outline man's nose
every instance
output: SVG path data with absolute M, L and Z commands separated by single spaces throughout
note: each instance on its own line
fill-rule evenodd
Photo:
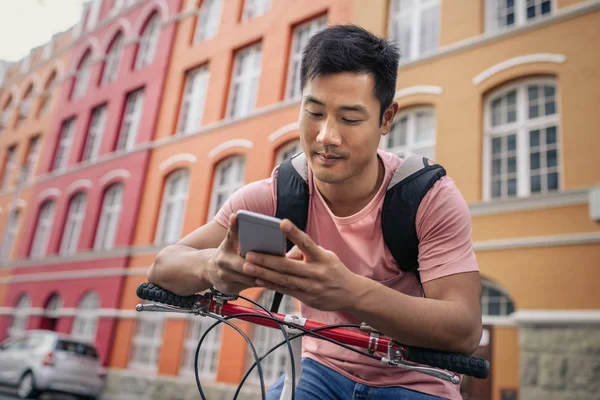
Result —
M 339 146 L 341 143 L 341 137 L 337 128 L 336 124 L 328 118 L 320 125 L 320 130 L 316 140 L 319 143 L 325 145 Z

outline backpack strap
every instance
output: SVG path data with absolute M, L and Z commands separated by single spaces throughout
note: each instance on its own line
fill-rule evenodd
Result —
M 308 166 L 306 157 L 304 153 L 300 152 L 289 159 L 283 162 L 278 166 L 277 175 L 277 204 L 275 217 L 282 219 L 287 218 L 303 231 L 305 232 L 308 218 L 309 200 L 308 173 Z M 277 312 L 282 298 L 282 294 L 275 291 L 271 308 L 271 312 Z M 291 250 L 294 244 L 287 238 L 287 251 Z
M 420 276 L 418 270 L 418 248 L 419 242 L 416 229 L 416 216 L 421 202 L 427 193 L 440 178 L 446 175 L 446 171 L 441 165 L 435 164 L 425 157 L 415 155 L 405 159 L 395 172 L 388 186 L 382 209 L 381 224 L 385 243 L 399 266 L 400 270 L 414 273 L 421 285 Z

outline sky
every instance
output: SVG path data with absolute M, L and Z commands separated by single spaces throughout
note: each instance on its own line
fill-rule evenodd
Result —
M 66 30 L 78 22 L 84 0 L 0 0 L 0 60 L 17 61 L 25 57 L 31 49 L 49 41 L 53 34 Z

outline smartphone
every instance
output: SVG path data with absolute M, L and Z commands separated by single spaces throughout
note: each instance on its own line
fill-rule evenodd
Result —
M 238 233 L 240 249 L 240 254 L 243 258 L 249 252 L 253 252 L 284 256 L 286 252 L 287 237 L 280 228 L 281 219 L 245 210 L 240 210 L 237 212 L 238 224 Z

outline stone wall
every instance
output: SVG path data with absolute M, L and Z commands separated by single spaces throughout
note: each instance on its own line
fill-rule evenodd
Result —
M 520 361 L 521 385 L 519 399 L 526 400 L 600 400 L 600 326 L 587 327 L 543 326 L 522 326 L 520 334 L 521 357 Z
M 144 376 L 121 370 L 110 370 L 107 375 L 107 384 L 103 400 L 137 400 L 141 399 L 148 400 L 197 400 L 201 398 L 195 383 L 194 377 L 188 378 L 156 376 Z M 216 384 L 205 379 L 201 381 L 203 391 L 207 400 L 231 400 L 237 387 L 233 385 Z M 260 390 L 247 383 L 243 388 L 237 399 L 241 400 L 261 400 Z

